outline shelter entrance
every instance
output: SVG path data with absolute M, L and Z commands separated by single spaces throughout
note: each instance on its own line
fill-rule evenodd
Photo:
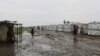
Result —
M 14 32 L 13 27 L 14 29 L 14 24 L 9 24 L 11 25 L 8 25 L 7 37 L 7 41 L 12 42 L 16 41 L 15 40 Z

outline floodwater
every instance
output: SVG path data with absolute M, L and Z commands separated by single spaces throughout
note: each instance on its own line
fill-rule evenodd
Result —
M 37 34 L 36 32 L 34 37 L 31 36 L 31 34 L 25 31 L 22 36 L 22 41 L 17 42 L 14 44 L 12 44 L 0 43 L 0 56 L 100 56 L 100 41 L 92 40 L 84 38 L 78 38 L 78 41 L 76 42 L 73 41 L 73 36 L 71 34 L 67 34 L 58 32 L 46 31 L 38 33 Z

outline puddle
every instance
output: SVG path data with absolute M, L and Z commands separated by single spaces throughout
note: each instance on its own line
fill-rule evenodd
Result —
M 39 36 L 35 37 L 35 39 L 42 39 L 44 37 L 42 36 Z
M 43 51 L 47 51 L 51 50 L 51 46 L 46 44 L 37 44 L 36 46 L 41 48 Z

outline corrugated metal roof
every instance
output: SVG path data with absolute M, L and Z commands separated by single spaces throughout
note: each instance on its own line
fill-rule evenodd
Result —
M 10 21 L 6 20 L 4 21 L 0 21 L 0 24 L 10 24 L 19 25 L 23 25 L 21 24 L 16 22 L 18 21 Z

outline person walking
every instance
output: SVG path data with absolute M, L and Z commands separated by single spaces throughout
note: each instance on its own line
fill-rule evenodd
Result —
M 32 38 L 34 35 L 34 27 L 33 29 L 32 27 L 31 32 Z
M 37 32 L 40 36 L 40 26 L 37 26 Z
M 40 30 L 40 26 L 37 26 L 37 29 Z
M 75 25 L 74 23 L 73 27 L 73 31 L 72 32 L 74 36 L 74 42 L 78 41 L 77 40 L 78 29 L 79 29 L 78 25 Z

